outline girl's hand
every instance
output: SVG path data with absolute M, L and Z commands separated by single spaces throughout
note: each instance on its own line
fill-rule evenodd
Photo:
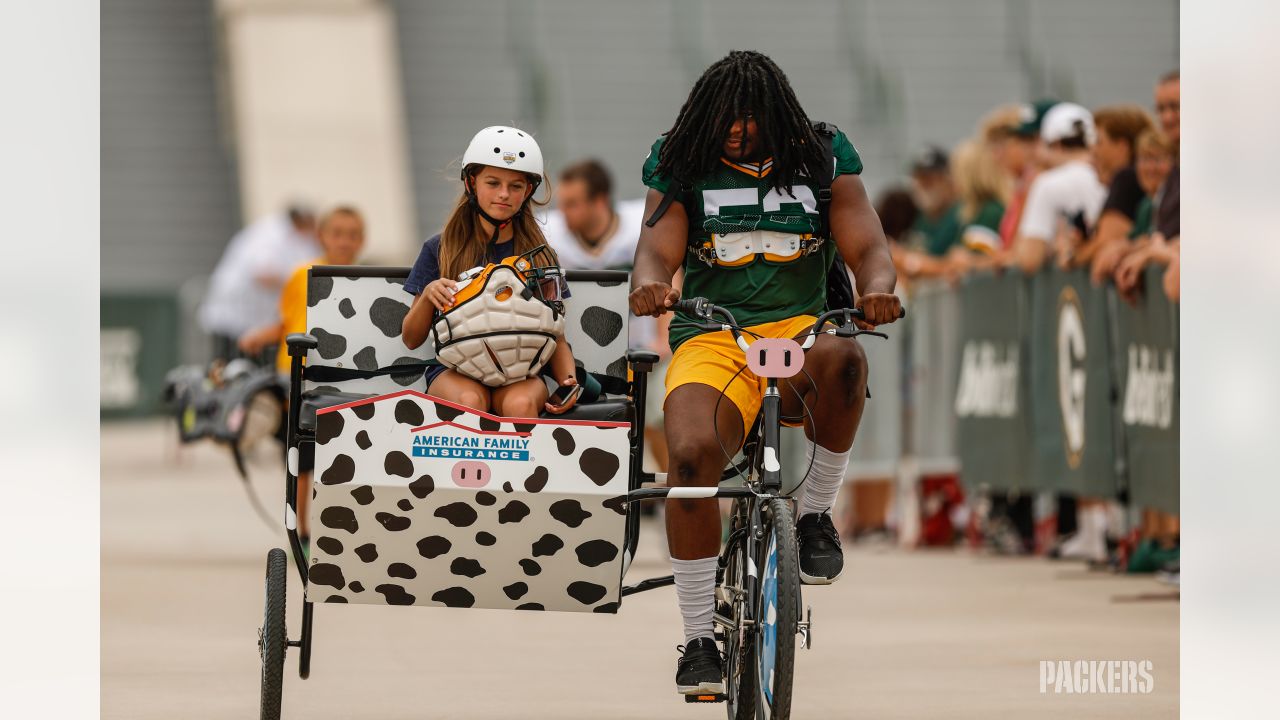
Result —
M 549 402 L 544 404 L 546 411 L 552 414 L 557 415 L 563 414 L 575 406 L 580 393 L 574 393 L 561 405 L 554 405 Z M 561 383 L 560 387 L 577 387 L 576 377 L 571 376 Z
M 423 293 L 436 309 L 443 314 L 453 303 L 454 294 L 458 286 L 456 281 L 442 277 L 430 283 L 424 288 Z

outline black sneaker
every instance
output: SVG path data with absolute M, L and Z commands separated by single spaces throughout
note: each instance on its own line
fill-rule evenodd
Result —
M 830 513 L 810 513 L 800 518 L 796 523 L 799 551 L 800 576 L 803 584 L 816 585 L 832 584 L 839 577 L 843 569 L 843 554 L 840 540 L 829 514 Z
M 723 668 L 721 654 L 713 639 L 704 637 L 694 638 L 687 646 L 676 646 L 683 654 L 677 665 L 676 681 L 678 693 L 686 695 L 709 694 L 724 694 Z

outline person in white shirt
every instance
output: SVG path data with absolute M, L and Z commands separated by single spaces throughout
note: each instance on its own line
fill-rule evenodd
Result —
M 215 358 L 231 359 L 238 356 L 237 339 L 246 332 L 278 320 L 278 303 L 281 289 L 294 269 L 319 255 L 321 250 L 315 235 L 315 214 L 310 208 L 295 204 L 286 210 L 260 219 L 244 228 L 232 238 L 211 277 L 208 290 L 198 312 L 198 320 L 203 330 L 213 337 Z
M 1053 252 L 1053 245 L 1061 232 L 1076 228 L 1086 237 L 1098 218 L 1106 198 L 1107 189 L 1100 181 L 1092 163 L 1090 150 L 1096 141 L 1096 132 L 1091 112 L 1075 103 L 1057 103 L 1045 114 L 1041 126 L 1041 139 L 1044 158 L 1049 169 L 1039 174 L 1031 185 L 1008 262 L 1029 274 L 1038 272 Z
M 560 173 L 555 193 L 556 208 L 548 213 L 544 235 L 559 259 L 562 267 L 569 270 L 631 270 L 644 214 L 644 199 L 614 203 L 612 197 L 612 181 L 608 170 L 598 160 L 588 159 L 569 165 Z M 658 338 L 658 330 L 654 318 L 632 316 L 629 320 L 629 347 L 651 349 Z

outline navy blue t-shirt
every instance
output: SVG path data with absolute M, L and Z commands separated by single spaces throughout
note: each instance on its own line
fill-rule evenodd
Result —
M 416 296 L 430 283 L 440 278 L 440 267 L 439 256 L 441 236 L 437 234 L 425 241 L 409 275 L 404 284 L 405 291 Z M 487 262 L 495 263 L 516 254 L 514 240 L 490 245 Z

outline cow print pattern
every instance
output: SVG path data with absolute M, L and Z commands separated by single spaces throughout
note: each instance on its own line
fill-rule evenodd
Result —
M 337 414 L 341 421 L 319 422 L 332 430 L 328 443 L 316 447 L 315 499 L 310 508 L 315 535 L 308 599 L 324 602 L 595 612 L 615 612 L 618 606 L 625 527 L 626 458 L 629 451 L 628 428 L 546 423 L 516 425 L 439 405 L 417 394 L 374 398 L 364 404 L 322 411 L 320 418 Z M 486 461 L 491 475 L 482 488 L 455 485 L 452 465 L 458 460 L 412 456 L 412 429 L 445 420 L 478 432 L 482 428 L 501 433 L 529 432 L 528 461 Z M 335 283 L 332 297 L 341 296 L 341 283 Z

